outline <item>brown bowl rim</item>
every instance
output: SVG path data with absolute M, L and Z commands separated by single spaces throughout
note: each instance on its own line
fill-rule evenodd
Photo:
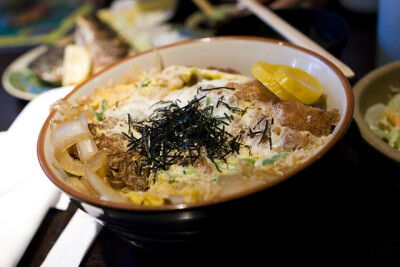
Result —
M 392 147 L 386 142 L 379 137 L 370 129 L 368 124 L 364 121 L 364 114 L 361 114 L 360 107 L 361 99 L 360 99 L 364 91 L 372 81 L 381 76 L 394 69 L 398 69 L 400 72 L 400 61 L 396 61 L 394 62 L 388 63 L 373 70 L 368 73 L 363 77 L 354 85 L 353 89 L 355 102 L 354 109 L 354 119 L 359 129 L 361 135 L 366 142 L 375 149 L 382 154 L 395 162 L 400 163 L 400 151 Z
M 354 105 L 354 97 L 349 82 L 343 73 L 332 62 L 320 55 L 310 50 L 284 41 L 261 37 L 247 36 L 224 36 L 220 37 L 210 37 L 188 40 L 156 48 L 159 50 L 166 49 L 170 47 L 184 45 L 188 43 L 213 42 L 224 40 L 255 41 L 260 42 L 273 43 L 278 45 L 290 47 L 305 52 L 322 61 L 332 69 L 339 78 L 345 90 L 345 94 L 348 101 L 346 107 L 347 113 L 343 115 L 343 122 L 341 126 L 336 129 L 336 134 L 332 136 L 328 142 L 315 154 L 304 163 L 291 170 L 287 173 L 265 184 L 227 196 L 211 200 L 190 204 L 171 204 L 160 206 L 147 206 L 112 202 L 101 200 L 84 194 L 74 190 L 64 182 L 60 181 L 48 165 L 44 156 L 44 141 L 50 120 L 55 114 L 55 112 L 50 113 L 41 129 L 38 139 L 37 148 L 37 156 L 42 169 L 48 178 L 60 189 L 72 198 L 78 199 L 84 203 L 103 208 L 129 211 L 142 212 L 185 210 L 204 207 L 222 203 L 246 197 L 279 184 L 303 170 L 319 159 L 341 139 L 347 130 L 351 122 Z M 97 77 L 109 69 L 121 63 L 144 54 L 151 53 L 154 51 L 150 50 L 130 56 L 112 64 L 98 73 L 91 76 L 88 80 L 74 88 L 64 99 L 67 99 L 89 81 Z

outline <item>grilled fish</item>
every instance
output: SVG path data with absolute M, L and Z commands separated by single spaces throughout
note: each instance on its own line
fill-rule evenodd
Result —
M 42 80 L 48 83 L 55 84 L 61 84 L 63 75 L 63 57 L 65 46 L 49 46 L 46 52 L 42 54 L 30 64 L 30 68 L 33 73 Z
M 133 53 L 129 44 L 119 37 L 116 31 L 107 24 L 103 22 L 94 15 L 87 15 L 78 18 L 74 36 L 62 39 L 57 45 L 49 46 L 46 52 L 42 54 L 30 64 L 29 69 L 38 77 L 45 82 L 57 85 L 62 84 L 63 74 L 63 61 L 65 46 L 74 42 L 79 45 L 84 46 L 90 53 L 92 60 L 92 70 L 94 74 L 108 65 L 116 61 L 125 57 L 129 54 Z
M 86 15 L 78 18 L 75 33 L 75 44 L 86 47 L 91 55 L 93 72 L 95 73 L 112 63 L 127 56 L 132 53 L 130 45 L 121 38 L 114 29 L 107 24 L 103 22 L 95 15 Z

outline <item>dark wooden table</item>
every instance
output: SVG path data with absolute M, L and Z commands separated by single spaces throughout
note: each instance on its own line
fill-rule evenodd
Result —
M 256 260 L 264 265 L 276 263 L 304 263 L 317 262 L 324 267 L 330 263 L 344 263 L 360 266 L 367 264 L 371 266 L 400 266 L 400 168 L 377 153 L 364 143 L 360 136 L 357 126 L 353 122 L 344 138 L 315 166 L 310 167 L 303 176 L 311 177 L 312 185 L 296 184 L 299 192 L 289 196 L 295 202 L 301 199 L 307 194 L 312 194 L 312 199 L 304 204 L 316 207 L 311 211 L 320 211 L 320 215 L 314 214 L 316 221 L 315 227 L 311 225 L 304 228 L 304 233 L 293 235 L 293 240 L 287 238 L 273 249 L 274 245 L 264 246 L 266 240 L 256 234 L 251 238 L 249 243 L 237 243 L 239 249 L 228 252 L 215 253 L 193 256 L 169 256 L 143 251 L 122 240 L 108 229 L 102 229 L 80 266 L 153 266 L 157 264 L 192 265 L 208 265 L 239 262 L 248 263 Z M 342 9 L 336 5 L 328 6 L 343 16 L 349 24 L 349 39 L 340 58 L 356 72 L 356 78 L 350 81 L 352 85 L 360 78 L 375 67 L 375 42 L 376 16 L 357 14 Z M 39 266 L 76 210 L 71 204 L 67 211 L 50 210 L 21 260 L 18 266 Z M 7 130 L 27 102 L 8 95 L 1 87 L 0 92 L 0 130 Z M 0 74 L 19 55 L 25 51 L 1 53 L 0 57 Z M 259 249 L 254 253 L 250 253 L 245 248 L 255 244 Z M 220 259 L 210 259 L 207 255 L 220 255 Z M 291 225 L 296 225 L 300 218 L 294 219 Z M 284 225 L 290 233 L 291 223 Z M 316 243 L 311 246 L 304 246 L 310 241 Z M 304 213 L 305 218 L 311 214 Z M 297 228 L 296 232 L 303 231 Z

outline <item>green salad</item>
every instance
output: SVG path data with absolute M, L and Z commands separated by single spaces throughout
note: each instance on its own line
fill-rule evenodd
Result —
M 400 93 L 396 93 L 388 102 L 387 105 L 382 103 L 378 103 L 374 105 L 367 109 L 365 116 L 365 120 L 368 125 L 373 132 L 378 136 L 387 142 L 391 146 L 399 150 L 400 150 Z

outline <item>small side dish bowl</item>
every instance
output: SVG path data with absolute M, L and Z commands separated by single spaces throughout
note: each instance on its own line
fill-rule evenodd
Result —
M 164 251 L 181 251 L 190 247 L 186 244 L 194 244 L 201 238 L 206 238 L 210 232 L 219 234 L 229 226 L 236 226 L 236 231 L 242 227 L 238 222 L 249 221 L 257 221 L 257 212 L 249 212 L 261 204 L 251 199 L 256 195 L 268 194 L 269 189 L 294 176 L 311 165 L 329 151 L 344 135 L 352 119 L 353 107 L 353 95 L 349 82 L 341 71 L 325 58 L 313 52 L 285 42 L 257 37 L 247 37 L 229 36 L 191 40 L 158 48 L 157 53 L 161 58 L 164 66 L 179 65 L 207 67 L 231 68 L 251 77 L 251 67 L 255 62 L 260 60 L 276 64 L 284 64 L 304 70 L 318 79 L 323 87 L 327 109 L 338 109 L 341 118 L 327 143 L 304 163 L 285 174 L 265 184 L 224 197 L 194 204 L 171 204 L 163 206 L 145 206 L 104 201 L 78 192 L 73 189 L 64 181 L 67 177 L 64 172 L 57 168 L 58 165 L 54 157 L 50 137 L 49 123 L 56 113 L 51 113 L 43 126 L 38 141 L 38 157 L 43 170 L 52 182 L 61 190 L 69 196 L 72 202 L 124 239 L 138 246 L 153 250 Z M 75 99 L 90 95 L 97 88 L 123 75 L 134 65 L 138 64 L 145 70 L 152 68 L 157 57 L 154 51 L 148 51 L 133 56 L 114 64 L 77 87 L 64 98 L 73 104 Z
M 400 163 L 400 151 L 392 147 L 385 141 L 376 135 L 365 121 L 365 115 L 368 109 L 375 104 L 380 103 L 386 105 L 391 97 L 395 94 L 400 92 L 394 89 L 400 89 L 400 61 L 395 61 L 397 62 L 390 63 L 380 67 L 372 71 L 362 78 L 355 84 L 353 89 L 355 98 L 354 118 L 359 128 L 361 135 L 365 141 L 375 149 L 387 157 L 395 162 Z

